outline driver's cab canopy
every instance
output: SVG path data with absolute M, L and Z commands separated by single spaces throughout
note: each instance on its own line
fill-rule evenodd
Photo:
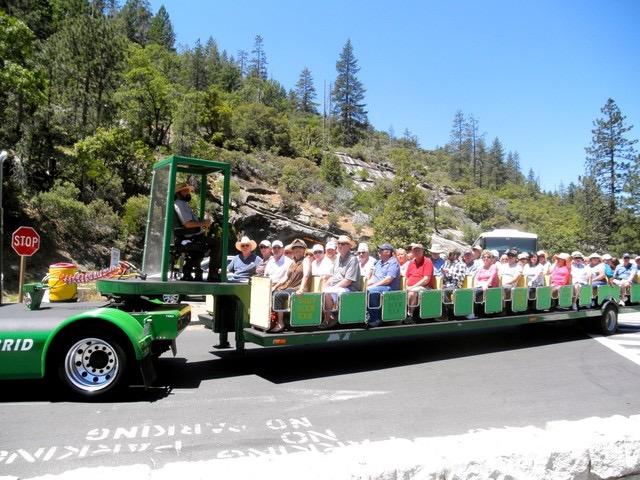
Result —
M 206 199 L 211 176 L 222 177 L 223 183 L 221 203 L 222 204 L 221 239 L 221 265 L 226 257 L 226 246 L 228 242 L 228 221 L 230 178 L 230 165 L 225 162 L 177 156 L 173 155 L 158 162 L 153 167 L 150 201 L 147 220 L 142 270 L 148 278 L 167 281 L 169 267 L 169 249 L 172 239 L 176 221 L 174 210 L 175 187 L 179 177 L 184 181 L 189 179 L 196 188 L 199 200 L 197 215 L 200 220 L 204 219 Z

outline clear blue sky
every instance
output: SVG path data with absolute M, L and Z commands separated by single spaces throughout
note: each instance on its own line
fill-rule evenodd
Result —
M 525 175 L 531 166 L 541 178 L 544 189 L 553 189 L 562 181 L 567 184 L 583 172 L 585 146 L 590 143 L 592 123 L 609 97 L 613 97 L 631 125 L 636 125 L 630 136 L 640 139 L 640 0 L 511 1 L 421 1 L 383 2 L 375 0 L 307 2 L 293 1 L 152 0 L 151 5 L 154 12 L 164 3 L 172 20 L 179 45 L 192 46 L 199 37 L 203 42 L 211 35 L 231 55 L 242 49 L 251 51 L 255 34 L 263 35 L 270 76 L 292 89 L 303 67 L 311 69 L 320 102 L 324 83 L 335 79 L 335 63 L 347 38 L 351 38 L 361 69 L 359 76 L 367 90 L 366 99 L 370 120 L 377 129 L 388 130 L 391 125 L 398 136 L 407 128 L 418 136 L 422 147 L 430 148 L 447 143 L 454 113 L 459 109 L 478 118 L 488 143 L 497 135 L 507 150 L 518 150 Z

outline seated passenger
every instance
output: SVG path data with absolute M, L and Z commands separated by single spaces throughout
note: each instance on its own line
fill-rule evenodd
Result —
M 494 257 L 488 249 L 481 252 L 481 259 L 483 263 L 482 267 L 478 269 L 474 278 L 473 287 L 479 291 L 484 291 L 490 288 L 498 287 L 498 266 L 494 262 Z
M 334 312 L 338 300 L 338 296 L 345 292 L 361 290 L 361 277 L 358 258 L 352 254 L 353 242 L 347 235 L 340 235 L 337 242 L 339 257 L 334 266 L 332 276 L 326 281 L 323 289 L 324 297 L 324 306 L 323 321 L 319 328 L 324 329 L 330 328 L 336 325 L 338 320 Z
M 462 259 L 465 265 L 465 276 L 474 277 L 481 265 L 482 260 L 479 256 L 480 263 L 476 263 L 474 255 L 474 251 L 470 249 L 465 249 Z
M 295 239 L 291 244 L 293 255 L 293 259 L 289 266 L 284 279 L 271 287 L 274 293 L 273 300 L 273 306 L 274 310 L 281 310 L 285 309 L 287 305 L 287 301 L 292 294 L 301 294 L 310 290 L 305 282 L 304 275 L 304 262 L 306 249 L 307 245 L 302 239 Z M 281 332 L 285 329 L 283 312 L 277 312 L 277 320 L 275 325 L 267 331 L 273 333 L 277 333 Z
M 320 244 L 315 244 L 312 249 L 313 255 L 313 260 L 311 266 L 311 275 L 314 277 L 320 277 L 330 274 L 330 264 L 325 262 L 324 247 Z
M 322 276 L 322 283 L 323 287 L 326 282 L 333 274 L 333 270 L 338 258 L 337 251 L 337 245 L 336 241 L 331 240 L 326 243 L 325 248 L 325 253 L 323 261 L 325 265 L 326 271 Z
M 609 254 L 603 254 L 602 257 L 602 262 L 604 266 L 606 280 L 608 284 L 610 284 L 614 274 L 614 272 L 618 264 L 617 260 Z
M 284 246 L 284 256 L 288 258 L 293 260 L 293 252 L 292 248 L 290 244 L 288 244 Z
M 413 255 L 413 260 L 407 264 L 406 282 L 408 294 L 408 305 L 409 321 L 413 320 L 415 308 L 418 306 L 420 292 L 428 288 L 430 284 L 433 273 L 433 266 L 430 258 L 425 257 L 423 245 L 419 243 L 411 243 L 411 251 Z
M 453 290 L 461 288 L 465 277 L 466 265 L 459 259 L 461 252 L 457 249 L 453 249 L 448 254 L 446 262 L 442 268 L 443 290 L 450 295 Z
M 509 259 L 507 253 L 503 253 L 499 258 L 498 265 L 498 267 L 499 275 L 503 267 L 509 263 Z
M 608 283 L 605 270 L 605 267 L 601 260 L 601 256 L 597 253 L 593 252 L 589 257 L 589 277 L 591 285 L 598 286 L 607 285 Z
M 518 254 L 515 249 L 507 250 L 507 263 L 502 265 L 500 272 L 503 289 L 510 289 L 517 287 L 519 279 L 522 275 L 522 266 L 518 262 L 517 258 Z
M 583 255 L 578 251 L 574 251 L 571 255 L 573 259 L 570 270 L 571 272 L 571 282 L 573 286 L 573 300 L 572 309 L 577 311 L 577 300 L 581 287 L 589 284 L 589 269 L 584 262 Z
M 388 243 L 384 243 L 378 247 L 379 260 L 374 265 L 367 287 L 367 291 L 369 296 L 368 309 L 369 318 L 367 323 L 369 327 L 375 327 L 380 325 L 381 321 L 380 297 L 382 292 L 396 290 L 400 290 L 400 266 L 398 261 L 393 255 L 394 248 Z
M 240 241 L 236 242 L 235 247 L 241 252 L 232 259 L 227 268 L 227 281 L 233 283 L 248 283 L 251 276 L 255 275 L 257 267 L 261 264 L 262 260 L 252 252 L 256 249 L 256 242 L 250 239 L 246 236 L 243 236 Z
M 431 283 L 432 287 L 436 287 L 435 277 L 442 277 L 442 267 L 444 266 L 445 260 L 440 256 L 445 251 L 439 246 L 434 244 L 430 249 L 430 259 L 432 263 L 433 267 L 433 278 Z
M 547 253 L 543 250 L 537 251 L 538 263 L 542 268 L 542 275 L 545 276 L 550 274 L 551 264 L 547 259 Z
M 211 237 L 211 220 L 207 219 L 200 220 L 194 213 L 189 204 L 194 187 L 186 183 L 175 185 L 174 213 L 181 225 L 174 225 L 174 232 L 177 240 L 187 247 L 188 254 L 182 270 L 182 280 L 203 281 L 203 274 L 200 264 L 205 255 L 209 251 L 209 273 L 206 281 L 219 281 L 218 271 L 220 262 L 219 241 Z
M 400 271 L 402 276 L 406 276 L 407 268 L 408 268 L 410 259 L 405 249 L 399 247 L 395 252 L 395 256 L 400 266 Z
M 473 245 L 472 249 L 473 255 L 473 259 L 472 259 L 476 267 L 476 273 L 478 269 L 482 268 L 484 262 L 483 261 L 481 257 L 482 257 L 483 248 L 478 244 L 474 245 Z
M 525 277 L 527 286 L 531 288 L 535 288 L 544 285 L 544 273 L 543 266 L 539 264 L 537 254 L 534 252 L 532 252 L 529 257 L 529 261 L 524 267 L 523 274 Z
M 370 256 L 369 252 L 369 248 L 367 243 L 359 243 L 357 251 L 361 275 L 365 278 L 369 278 L 376 260 Z
M 566 253 L 560 253 L 553 256 L 554 263 L 550 275 L 550 282 L 553 293 L 557 292 L 560 287 L 571 284 L 571 268 L 569 261 L 571 257 Z
M 635 264 L 631 263 L 631 257 L 629 253 L 625 253 L 622 257 L 622 263 L 615 269 L 612 281 L 614 285 L 620 286 L 621 292 L 620 301 L 620 305 L 624 306 L 629 293 L 630 285 L 634 282 L 637 272 L 637 268 Z
M 256 272 L 257 275 L 264 275 L 264 270 L 268 261 L 272 255 L 272 245 L 270 241 L 265 239 L 261 241 L 258 245 L 259 252 L 260 252 L 259 256 L 262 260 L 262 264 L 257 267 Z
M 271 244 L 272 253 L 273 253 L 264 266 L 264 276 L 269 277 L 273 284 L 279 283 L 286 277 L 288 268 L 292 262 L 292 260 L 284 255 L 283 244 L 280 240 L 276 240 Z

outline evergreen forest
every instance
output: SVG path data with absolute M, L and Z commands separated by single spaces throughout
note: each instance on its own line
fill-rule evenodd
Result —
M 465 111 L 452 112 L 450 138 L 439 148 L 424 150 L 411 132 L 378 131 L 369 123 L 366 87 L 359 79 L 358 46 L 345 38 L 342 50 L 336 53 L 335 73 L 326 100 L 318 90 L 312 71 L 302 64 L 296 85 L 285 86 L 269 74 L 268 39 L 258 35 L 247 40 L 246 50 L 229 52 L 212 37 L 178 47 L 169 12 L 163 7 L 153 12 L 146 0 L 35 0 L 0 0 L 0 150 L 6 150 L 3 188 L 5 277 L 10 280 L 17 260 L 9 245 L 10 234 L 17 225 L 33 225 L 42 235 L 44 261 L 71 260 L 91 269 L 107 265 L 110 248 L 117 245 L 132 262 L 140 263 L 152 164 L 160 158 L 173 154 L 230 162 L 235 180 L 259 178 L 275 186 L 282 200 L 279 210 L 287 216 L 303 201 L 326 211 L 337 229 L 337 218 L 350 217 L 355 238 L 366 227 L 371 229 L 373 242 L 388 241 L 399 246 L 414 241 L 429 242 L 431 234 L 459 230 L 468 244 L 483 230 L 514 227 L 539 234 L 541 246 L 553 252 L 575 250 L 640 254 L 640 158 L 635 148 L 634 130 L 613 98 L 602 98 L 602 110 L 593 114 L 592 142 L 584 148 L 584 170 L 577 181 L 559 185 L 556 191 L 542 191 L 539 175 L 554 175 L 550 172 L 522 171 L 517 146 L 504 145 L 497 132 L 486 134 L 478 117 Z M 340 164 L 336 151 L 393 172 L 393 177 L 371 180 L 371 188 L 361 189 Z

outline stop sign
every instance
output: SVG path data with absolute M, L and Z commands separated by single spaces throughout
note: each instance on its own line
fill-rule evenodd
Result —
M 21 256 L 31 256 L 40 248 L 40 236 L 32 227 L 20 226 L 12 235 L 12 247 L 17 254 Z

